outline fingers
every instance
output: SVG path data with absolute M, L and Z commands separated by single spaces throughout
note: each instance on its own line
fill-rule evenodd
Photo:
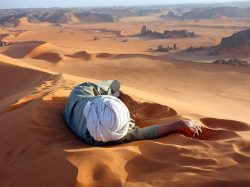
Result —
M 192 133 L 192 137 L 194 137 L 199 136 L 199 132 L 197 128 L 194 127 L 190 128 L 190 129 Z
M 200 125 L 196 122 L 189 120 L 185 120 L 185 122 L 189 123 L 187 124 L 192 133 L 192 137 L 199 137 L 202 132 L 201 125 Z
M 203 132 L 202 131 L 201 125 L 198 125 L 198 129 L 199 135 Z

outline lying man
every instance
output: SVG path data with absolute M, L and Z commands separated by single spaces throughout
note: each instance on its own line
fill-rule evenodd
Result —
M 107 81 L 94 82 L 96 83 L 85 82 L 75 87 L 72 91 L 67 101 L 66 106 L 63 112 L 63 116 L 71 130 L 81 139 L 87 143 L 94 146 L 98 146 L 119 144 L 138 140 L 153 139 L 162 137 L 175 132 L 184 133 L 192 137 L 197 136 L 202 132 L 200 125 L 193 121 L 189 120 L 182 120 L 174 123 L 161 125 L 157 125 L 141 128 L 135 125 L 134 120 L 130 118 L 130 114 L 128 109 L 124 103 L 118 98 L 119 96 L 120 83 L 115 80 L 105 80 Z

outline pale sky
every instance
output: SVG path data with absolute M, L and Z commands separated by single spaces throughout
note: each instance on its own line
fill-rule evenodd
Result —
M 143 5 L 165 5 L 170 4 L 191 3 L 211 3 L 232 2 L 237 2 L 237 0 L 5 0 L 0 0 L 0 9 L 17 8 L 39 8 L 60 7 L 64 8 L 69 7 L 90 7 L 111 6 L 124 6 Z M 250 0 L 238 0 L 239 1 L 250 1 Z

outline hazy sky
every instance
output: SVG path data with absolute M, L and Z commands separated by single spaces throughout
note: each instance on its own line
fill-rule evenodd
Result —
M 131 5 L 138 5 L 167 4 L 191 3 L 208 3 L 229 2 L 233 2 L 231 1 L 237 2 L 237 0 L 5 0 L 0 0 L 0 9 L 15 8 L 37 8 L 44 7 L 42 8 L 55 7 L 89 7 L 110 6 L 117 6 L 124 5 L 122 6 Z M 239 1 L 250 1 L 248 0 L 238 0 Z

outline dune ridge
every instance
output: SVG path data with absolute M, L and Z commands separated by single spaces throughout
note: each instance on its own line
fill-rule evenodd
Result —
M 218 44 L 223 36 L 230 35 L 240 28 L 248 25 L 247 21 L 239 19 L 224 19 L 195 21 L 187 20 L 183 23 L 175 20 L 164 20 L 159 18 L 147 16 L 147 20 L 143 17 L 123 18 L 117 23 L 111 23 L 79 24 L 77 18 L 71 18 L 76 23 L 68 24 L 57 24 L 41 23 L 29 25 L 26 18 L 21 18 L 18 28 L 2 28 L 0 37 L 14 44 L 0 48 L 0 175 L 1 186 L 131 186 L 235 186 L 248 187 L 250 183 L 249 175 L 250 165 L 250 118 L 249 114 L 250 98 L 250 69 L 245 67 L 226 66 L 219 64 L 202 63 L 205 57 L 196 56 L 198 62 L 194 62 L 194 57 L 182 60 L 167 58 L 150 50 L 166 42 L 166 41 L 152 41 L 146 38 L 134 38 L 140 31 L 142 24 L 151 26 L 160 32 L 168 25 L 170 30 L 179 29 L 193 30 L 202 37 L 193 39 L 173 40 L 167 41 L 171 46 L 176 42 L 181 51 L 194 44 L 209 45 L 213 46 Z M 86 81 L 92 82 L 109 79 L 121 81 L 121 99 L 129 109 L 130 115 L 140 127 L 170 123 L 183 119 L 191 119 L 202 125 L 203 132 L 200 137 L 191 138 L 183 134 L 176 133 L 162 138 L 128 143 L 120 145 L 103 147 L 92 147 L 81 141 L 70 131 L 63 118 L 62 113 L 71 90 L 77 85 Z M 98 36 L 100 40 L 93 39 Z
M 162 185 L 196 185 L 215 186 L 223 184 L 239 184 L 246 187 L 249 182 L 248 174 L 240 171 L 249 170 L 249 164 L 250 142 L 248 138 L 250 131 L 250 124 L 233 120 L 220 119 L 204 116 L 162 104 L 158 104 L 157 97 L 142 96 L 139 90 L 123 86 L 121 100 L 127 105 L 131 112 L 131 117 L 135 119 L 137 124 L 142 127 L 158 124 L 169 123 L 181 119 L 191 118 L 203 125 L 203 135 L 198 139 L 193 139 L 179 134 L 175 134 L 159 139 L 134 142 L 121 145 L 105 147 L 92 147 L 82 142 L 69 130 L 62 117 L 62 111 L 72 88 L 80 82 L 65 78 L 63 74 L 50 73 L 40 70 L 30 69 L 28 64 L 9 64 L 10 57 L 2 57 L 1 68 L 1 87 L 11 84 L 13 89 L 8 89 L 8 93 L 1 92 L 1 110 L 0 122 L 6 127 L 0 129 L 1 137 L 1 153 L 0 157 L 2 162 L 0 172 L 3 177 L 2 184 L 14 186 L 20 184 L 31 186 L 36 184 L 60 186 L 61 185 L 94 186 L 101 184 L 121 186 L 145 185 L 149 186 Z M 13 79 L 3 79 L 10 70 L 16 75 Z M 16 180 L 8 180 L 9 176 L 15 177 Z M 15 82 L 18 76 L 20 82 Z M 81 77 L 86 81 L 89 79 Z M 21 166 L 25 164 L 25 169 Z M 17 127 L 19 123 L 23 124 Z
M 88 52 L 84 51 L 77 51 L 74 49 L 69 49 L 62 47 L 56 46 L 44 41 L 26 41 L 15 44 L 15 45 L 10 47 L 1 54 L 14 58 L 23 58 L 38 59 L 50 62 L 51 63 L 68 62 L 76 60 L 92 60 L 96 58 L 113 58 L 120 55 L 116 54 L 104 53 L 95 53 L 89 54 Z

